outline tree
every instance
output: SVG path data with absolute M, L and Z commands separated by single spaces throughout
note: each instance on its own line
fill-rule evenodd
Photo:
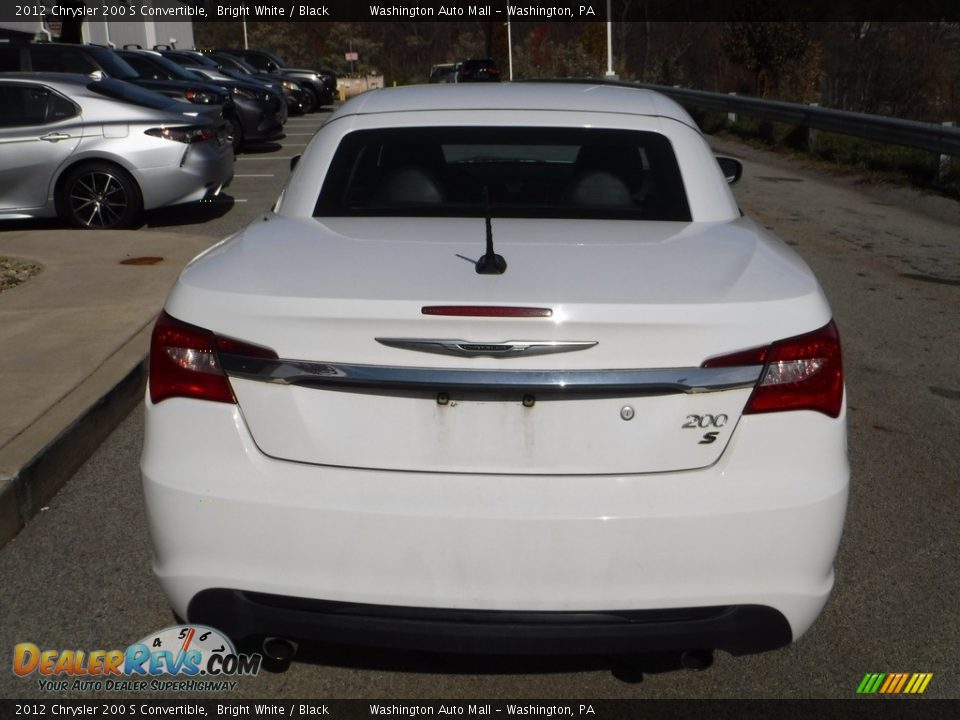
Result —
M 756 94 L 762 97 L 775 87 L 782 76 L 792 65 L 806 54 L 808 47 L 808 40 L 805 23 L 787 22 L 744 22 L 736 21 L 725 24 L 722 47 L 725 55 L 732 62 L 745 68 L 754 75 Z

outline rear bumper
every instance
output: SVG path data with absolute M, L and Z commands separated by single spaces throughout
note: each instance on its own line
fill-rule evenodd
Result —
M 848 484 L 844 415 L 835 420 L 808 411 L 743 417 L 723 456 L 708 469 L 640 475 L 480 475 L 362 470 L 282 461 L 264 455 L 256 445 L 237 406 L 174 398 L 153 406 L 148 397 L 142 471 L 156 575 L 176 613 L 193 621 L 204 621 L 237 637 L 256 633 L 449 650 L 529 652 L 576 639 L 581 654 L 594 647 L 623 652 L 719 647 L 736 653 L 769 649 L 799 638 L 819 615 L 834 585 L 832 565 L 843 528 Z M 624 611 L 666 613 L 664 623 L 639 615 L 624 621 Z
M 185 146 L 179 164 L 135 170 L 135 175 L 143 193 L 144 206 L 147 210 L 170 205 L 198 201 L 215 194 L 231 180 L 234 170 L 234 155 L 229 145 L 222 148 L 208 142 Z
M 189 622 L 211 625 L 233 638 L 284 637 L 295 639 L 396 649 L 456 653 L 499 654 L 629 654 L 643 648 L 647 653 L 692 649 L 721 649 L 736 655 L 772 650 L 791 643 L 792 635 L 788 621 L 776 609 L 755 605 L 631 611 L 569 612 L 521 612 L 392 607 L 305 599 L 223 589 L 207 589 L 193 598 L 188 609 Z
M 246 140 L 257 141 L 272 140 L 282 135 L 284 125 L 288 115 L 287 104 L 278 96 L 268 101 L 241 99 L 235 103 Z

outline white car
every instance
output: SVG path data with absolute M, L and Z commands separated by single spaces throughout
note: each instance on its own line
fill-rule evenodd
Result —
M 158 578 L 177 615 L 217 627 L 233 638 L 265 638 L 268 656 L 288 656 L 300 638 L 442 651 L 616 653 L 725 650 L 737 654 L 773 649 L 798 639 L 827 602 L 846 509 L 849 475 L 840 344 L 827 301 L 811 271 L 793 251 L 740 213 L 717 161 L 692 119 L 673 101 L 648 91 L 600 84 L 423 85 L 365 93 L 338 109 L 307 147 L 273 211 L 188 265 L 166 302 L 152 339 L 142 471 Z

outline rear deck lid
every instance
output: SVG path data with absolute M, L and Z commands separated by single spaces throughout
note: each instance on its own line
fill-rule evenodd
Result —
M 168 303 L 168 312 L 224 335 L 273 348 L 282 360 L 268 363 L 227 356 L 222 358 L 245 420 L 260 450 L 273 457 L 314 464 L 374 469 L 458 473 L 557 474 L 648 473 L 704 467 L 714 463 L 726 447 L 761 368 L 700 368 L 706 359 L 809 330 L 829 320 L 829 311 L 810 273 L 797 257 L 744 220 L 728 224 L 650 223 L 606 222 L 497 220 L 498 249 L 511 263 L 504 275 L 477 275 L 472 264 L 482 251 L 482 219 L 360 219 L 317 221 L 285 219 L 262 223 L 210 252 L 187 269 Z M 463 308 L 535 308 L 549 311 L 548 315 L 425 314 L 424 308 L 441 305 Z

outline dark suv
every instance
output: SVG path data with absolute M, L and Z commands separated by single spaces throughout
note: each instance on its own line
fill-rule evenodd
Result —
M 490 58 L 472 58 L 463 61 L 460 65 L 457 74 L 457 82 L 498 82 L 501 80 L 500 73 L 494 61 Z
M 222 72 L 238 79 L 257 80 L 268 82 L 272 84 L 279 83 L 283 89 L 288 106 L 288 113 L 302 114 L 307 101 L 311 99 L 298 82 L 289 77 L 272 75 L 258 71 L 239 57 L 226 54 L 206 52 L 206 55 L 219 64 Z
M 215 53 L 232 55 L 242 59 L 258 71 L 288 77 L 300 84 L 307 96 L 304 109 L 307 113 L 319 110 L 322 106 L 332 104 L 336 95 L 337 77 L 333 72 L 325 69 L 317 70 L 290 67 L 278 56 L 268 51 L 244 49 L 216 49 Z

